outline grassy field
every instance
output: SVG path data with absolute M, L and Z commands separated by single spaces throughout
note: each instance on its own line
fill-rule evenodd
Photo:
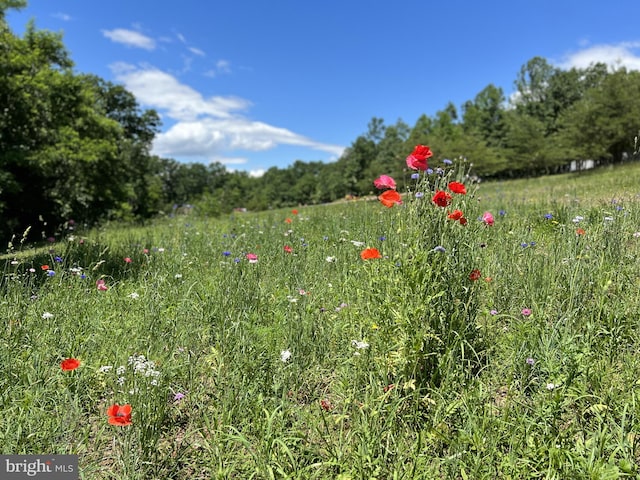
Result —
M 640 269 L 640 163 L 538 179 L 466 185 L 467 194 L 452 193 L 447 183 L 465 178 L 457 165 L 417 180 L 402 204 L 387 208 L 376 200 L 205 219 L 192 215 L 164 219 L 144 228 L 113 225 L 95 232 L 71 232 L 44 248 L 28 250 L 16 241 L 4 259 L 1 310 L 5 326 L 0 337 L 0 442 L 2 454 L 78 453 L 84 479 L 485 479 L 503 478 L 594 479 L 637 478 L 640 474 L 640 379 Z M 449 191 L 451 204 L 440 208 L 430 200 L 436 190 Z

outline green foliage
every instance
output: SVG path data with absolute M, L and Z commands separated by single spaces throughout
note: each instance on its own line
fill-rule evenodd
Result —
M 41 250 L 16 249 L 3 259 L 1 312 L 6 324 L 0 336 L 0 405 L 3 410 L 0 440 L 5 452 L 78 454 L 84 478 L 372 478 L 633 478 L 637 477 L 638 432 L 638 294 L 638 165 L 527 180 L 469 183 L 463 162 L 450 167 L 434 159 L 433 166 L 444 170 L 412 182 L 402 204 L 387 209 L 376 200 L 290 209 L 207 218 L 184 212 L 142 228 L 114 224 L 81 236 L 74 232 Z M 454 179 L 467 184 L 467 195 L 455 194 L 448 208 L 434 206 L 430 196 Z M 113 403 L 132 405 L 132 425 L 109 426 L 106 410 Z M 60 360 L 72 357 L 82 361 L 77 371 L 61 372 Z M 379 248 L 383 258 L 362 260 L 359 253 L 366 247 Z M 477 219 L 486 210 L 493 212 L 496 224 L 487 227 Z M 447 218 L 452 209 L 463 209 L 468 224 Z M 249 263 L 244 254 L 257 253 L 258 263 Z M 468 275 L 476 267 L 482 274 L 475 282 Z M 103 280 L 107 290 L 98 290 L 96 280 Z

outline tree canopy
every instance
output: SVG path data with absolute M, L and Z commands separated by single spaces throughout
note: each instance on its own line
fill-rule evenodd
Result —
M 481 178 L 529 176 L 567 171 L 572 162 L 589 159 L 598 164 L 618 163 L 638 157 L 634 138 L 640 130 L 640 73 L 620 68 L 611 71 L 605 64 L 594 64 L 585 69 L 555 67 L 542 57 L 534 57 L 523 65 L 513 82 L 517 92 L 508 100 L 501 88 L 490 83 L 458 108 L 450 102 L 432 116 L 423 113 L 412 126 L 401 119 L 389 125 L 380 117 L 372 117 L 366 132 L 356 138 L 335 163 L 296 161 L 287 168 L 272 167 L 260 178 L 252 178 L 245 172 L 228 172 L 222 164 L 189 164 L 151 154 L 152 143 L 162 123 L 156 111 L 142 109 L 133 94 L 121 86 L 90 74 L 77 72 L 60 34 L 38 29 L 31 21 L 22 37 L 13 33 L 4 19 L 7 9 L 25 7 L 26 0 L 0 0 L 0 117 L 0 213 L 4 220 L 0 233 L 2 240 L 21 233 L 28 227 L 38 236 L 51 236 L 71 222 L 93 225 L 108 219 L 142 220 L 187 203 L 195 204 L 204 214 L 219 215 L 240 206 L 255 210 L 330 201 L 375 193 L 371 179 L 382 174 L 394 176 L 402 190 L 410 174 L 403 160 L 416 144 L 430 145 L 435 155 L 430 161 L 437 165 L 446 158 L 465 158 L 473 167 L 472 173 Z

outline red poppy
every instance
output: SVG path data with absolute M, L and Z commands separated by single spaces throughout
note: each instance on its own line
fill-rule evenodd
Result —
M 453 181 L 455 182 L 450 182 L 448 185 L 449 190 L 457 194 L 466 194 L 466 188 L 464 184 L 457 182 Z
M 110 406 L 107 410 L 107 415 L 109 416 L 108 423 L 112 425 L 121 426 L 126 426 L 131 425 L 131 405 L 128 404 L 122 405 L 115 404 Z
M 287 218 L 283 221 L 288 224 L 292 223 L 292 222 L 291 218 Z
M 401 195 L 395 190 L 387 190 L 378 197 L 378 198 L 382 204 L 389 208 L 393 207 L 393 205 L 402 203 Z
M 445 207 L 449 205 L 451 201 L 452 198 L 450 194 L 444 191 L 438 190 L 434 195 L 432 199 L 432 202 L 437 205 L 441 207 Z
M 320 405 L 323 410 L 327 411 L 331 411 L 333 408 L 333 406 L 330 401 L 326 399 L 323 399 L 320 401 Z
M 463 218 L 464 218 L 463 212 L 460 210 L 454 210 L 454 211 L 448 214 L 448 218 L 453 220 L 457 221 Z
M 284 247 L 284 251 L 288 253 L 292 253 L 292 247 L 288 245 L 285 245 Z
M 459 219 L 459 223 L 464 226 L 465 225 L 467 224 L 467 219 L 464 217 L 463 217 Z
M 72 358 L 67 358 L 60 363 L 60 366 L 63 371 L 70 371 L 74 370 L 80 366 L 80 362 L 78 359 Z
M 297 209 L 293 209 L 292 211 L 291 209 L 291 213 L 294 215 L 297 215 L 299 213 Z
M 45 271 L 50 269 L 49 265 L 43 265 L 42 264 L 41 268 L 44 272 Z
M 363 260 L 375 259 L 382 258 L 382 257 L 378 249 L 374 248 L 368 248 L 364 250 L 363 250 L 360 255 Z
M 476 269 L 475 269 L 470 273 L 469 278 L 470 280 L 475 281 L 481 278 L 481 274 L 480 270 Z
M 584 229 L 580 228 L 577 228 L 576 230 L 576 234 L 579 235 L 584 235 L 586 233 Z
M 411 155 L 415 158 L 421 161 L 423 161 L 431 157 L 432 157 L 433 153 L 431 151 L 429 146 L 421 145 L 416 145 Z

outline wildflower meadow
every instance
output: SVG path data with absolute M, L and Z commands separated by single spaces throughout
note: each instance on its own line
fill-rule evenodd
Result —
M 483 184 L 472 181 L 464 158 L 433 162 L 430 148 L 420 144 L 405 158 L 407 191 L 396 190 L 396 179 L 386 175 L 371 179 L 372 197 L 325 205 L 207 218 L 194 212 L 157 220 L 146 226 L 114 224 L 91 232 L 69 228 L 65 234 L 33 249 L 16 236 L 3 257 L 0 351 L 0 443 L 4 454 L 77 454 L 82 479 L 354 479 L 637 478 L 640 473 L 640 403 L 634 398 L 640 387 L 640 207 L 640 165 L 631 164 L 584 173 Z

